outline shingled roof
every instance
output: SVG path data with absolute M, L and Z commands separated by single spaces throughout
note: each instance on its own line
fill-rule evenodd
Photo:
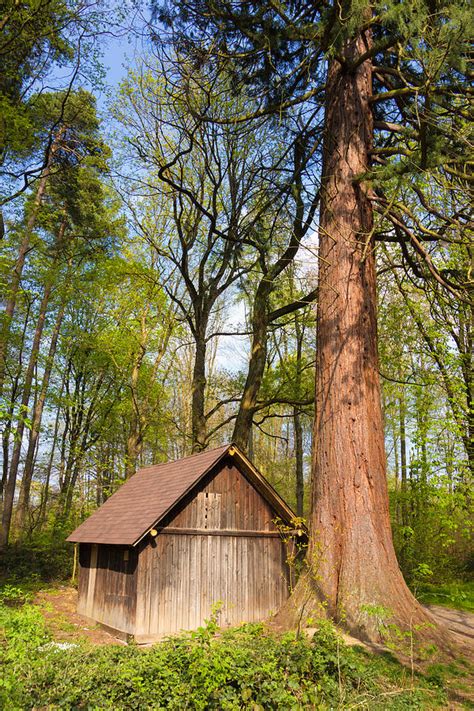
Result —
M 73 542 L 130 545 L 137 544 L 147 532 L 158 524 L 198 483 L 208 473 L 226 456 L 230 456 L 243 474 L 247 477 L 282 518 L 287 522 L 295 515 L 265 479 L 257 471 L 246 457 L 233 445 L 227 445 L 173 461 L 141 469 L 120 487 L 109 499 L 76 529 L 66 540 Z

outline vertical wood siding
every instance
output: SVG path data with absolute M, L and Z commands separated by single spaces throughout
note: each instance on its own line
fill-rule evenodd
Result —
M 288 573 L 286 561 L 286 548 L 278 536 L 272 537 L 267 534 L 277 532 L 272 509 L 234 466 L 226 466 L 190 501 L 167 524 L 155 540 L 145 539 L 140 546 L 137 591 L 136 637 L 138 641 L 152 640 L 182 630 L 195 629 L 211 616 L 213 605 L 220 604 L 219 623 L 223 626 L 233 626 L 244 622 L 261 620 L 277 610 L 288 596 Z M 173 529 L 192 529 L 193 533 L 171 533 Z
M 219 622 L 223 627 L 263 619 L 277 611 L 288 595 L 288 581 L 287 550 L 279 536 L 272 509 L 235 466 L 225 466 L 194 495 L 182 504 L 181 509 L 166 521 L 157 538 L 146 536 L 137 548 L 115 545 L 101 545 L 81 544 L 79 559 L 79 612 L 119 631 L 134 635 L 137 641 L 151 641 L 179 631 L 195 629 L 211 616 L 213 606 L 220 604 Z
M 136 587 L 138 554 L 137 550 L 126 546 L 80 544 L 79 598 L 78 603 L 78 612 L 94 619 L 101 623 L 120 631 L 133 634 L 135 627 L 136 595 Z
M 286 568 L 286 553 L 280 540 L 275 538 L 262 539 L 255 537 L 219 536 L 205 534 L 163 535 L 158 537 L 156 547 L 148 546 L 141 552 L 136 625 L 136 636 L 157 637 L 181 630 L 195 629 L 211 616 L 213 604 L 222 603 L 218 622 L 223 626 L 237 625 L 244 622 L 261 620 L 277 610 L 288 595 Z
M 79 614 L 87 615 L 87 596 L 89 584 L 90 559 L 91 549 L 91 544 L 80 543 L 79 546 L 79 556 L 78 579 L 78 605 L 77 607 Z
M 173 527 L 192 528 L 215 528 L 231 530 L 277 531 L 274 521 L 275 515 L 267 503 L 234 465 L 224 467 L 216 475 L 180 512 L 175 515 L 169 525 Z M 208 525 L 203 517 L 204 513 L 208 514 Z M 207 513 L 204 509 L 207 494 Z

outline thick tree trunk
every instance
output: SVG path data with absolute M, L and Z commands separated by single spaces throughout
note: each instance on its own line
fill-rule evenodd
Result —
M 283 612 L 304 623 L 303 615 L 324 611 L 359 635 L 379 640 L 380 618 L 373 610 L 389 607 L 392 620 L 405 628 L 429 619 L 408 589 L 400 571 L 393 546 L 390 524 L 377 348 L 376 284 L 371 204 L 360 176 L 367 170 L 372 143 L 371 86 L 371 63 L 368 59 L 353 70 L 347 65 L 368 50 L 370 37 L 366 34 L 346 44 L 342 51 L 347 64 L 342 64 L 336 59 L 330 60 L 326 89 L 326 116 L 324 146 L 322 196 L 319 232 L 319 288 L 317 318 L 317 352 L 315 440 L 313 470 L 313 495 L 307 574 L 300 577 L 293 596 Z

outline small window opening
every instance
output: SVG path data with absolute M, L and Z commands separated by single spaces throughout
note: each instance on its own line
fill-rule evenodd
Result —
M 197 527 L 205 529 L 214 529 L 220 528 L 221 522 L 221 494 L 218 493 L 200 492 L 197 497 Z

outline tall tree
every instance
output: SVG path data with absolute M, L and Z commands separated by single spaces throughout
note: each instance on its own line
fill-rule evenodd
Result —
M 46 397 L 57 348 L 59 335 L 72 285 L 77 280 L 77 272 L 81 270 L 81 265 L 101 256 L 113 239 L 113 233 L 120 230 L 119 222 L 107 203 L 107 194 L 100 177 L 106 166 L 104 152 L 105 146 L 100 154 L 86 163 L 81 162 L 69 171 L 59 172 L 53 176 L 47 190 L 47 206 L 41 217 L 42 224 L 57 234 L 51 245 L 44 250 L 43 259 L 50 261 L 45 277 L 44 295 L 49 294 L 55 288 L 57 292 L 54 312 L 54 324 L 41 387 L 33 407 L 26 456 L 24 463 L 16 517 L 17 529 L 22 531 L 28 509 L 30 488 L 34 471 L 33 466 Z M 24 419 L 19 421 L 9 476 L 14 480 L 17 474 L 23 437 Z M 29 393 L 24 385 L 23 392 L 23 404 L 27 413 L 29 406 Z M 39 320 L 46 315 L 47 302 L 40 312 Z M 30 363 L 34 352 L 32 348 Z
M 93 75 L 96 83 L 100 80 L 94 46 L 103 29 L 104 9 L 100 2 L 78 3 L 67 0 L 6 0 L 2 5 L 2 15 L 0 19 L 0 58 L 2 66 L 0 83 L 0 207 L 15 200 L 38 180 L 48 165 L 50 151 L 56 132 L 64 117 L 68 95 L 77 89 L 78 78 Z M 37 101 L 44 93 L 48 93 L 53 85 L 63 99 L 57 102 L 53 122 L 38 123 Z M 0 222 L 0 237 L 4 234 Z
M 0 396 L 4 385 L 9 329 L 14 314 L 21 283 L 22 275 L 34 236 L 34 229 L 46 192 L 49 180 L 57 173 L 66 173 L 88 158 L 99 169 L 103 169 L 109 152 L 98 133 L 99 124 L 95 108 L 95 100 L 91 94 L 82 90 L 75 93 L 46 93 L 36 98 L 34 111 L 36 123 L 42 125 L 39 131 L 47 146 L 47 159 L 34 193 L 34 198 L 26 202 L 25 226 L 20 232 L 20 239 L 16 255 L 13 262 L 6 289 L 5 308 L 1 320 L 0 357 Z M 63 175 L 63 185 L 69 179 Z M 61 106 L 61 119 L 57 118 Z
M 35 123 L 30 111 L 31 107 L 28 102 L 31 87 L 36 83 L 38 89 L 54 63 L 70 59 L 74 53 L 73 47 L 68 40 L 65 28 L 74 21 L 72 11 L 63 0 L 18 3 L 11 0 L 7 0 L 2 7 L 0 46 L 0 56 L 2 60 L 2 74 L 0 80 L 0 103 L 1 109 L 0 132 L 0 166 L 11 152 L 25 154 L 33 145 L 35 134 Z
M 258 234 L 252 241 L 259 255 L 258 266 L 261 276 L 254 290 L 251 309 L 251 328 L 252 332 L 248 368 L 247 374 L 236 418 L 232 439 L 243 451 L 247 450 L 253 418 L 257 408 L 257 402 L 266 364 L 267 344 L 270 328 L 282 318 L 305 307 L 316 298 L 316 288 L 272 309 L 271 299 L 283 277 L 289 272 L 300 249 L 313 224 L 319 201 L 319 192 L 308 196 L 304 178 L 315 170 L 314 161 L 314 147 L 308 139 L 306 133 L 300 128 L 295 141 L 290 146 L 291 159 L 286 167 L 289 174 L 282 188 L 280 198 L 284 201 L 285 218 L 279 227 L 278 232 L 285 234 L 286 238 L 277 239 L 276 229 L 258 241 Z M 276 206 L 274 202 L 271 207 L 274 213 Z
M 260 108 L 235 118 L 239 121 L 317 101 L 324 116 L 319 237 L 319 287 L 317 321 L 316 413 L 313 472 L 313 503 L 308 575 L 301 577 L 285 613 L 294 619 L 323 602 L 330 614 L 360 633 L 373 638 L 379 636 L 378 621 L 368 613 L 371 606 L 389 604 L 395 621 L 404 628 L 429 620 L 404 583 L 395 555 L 390 528 L 377 347 L 375 237 L 395 234 L 409 258 L 423 259 L 431 276 L 456 296 L 467 289 L 463 280 L 449 279 L 430 258 L 423 243 L 426 238 L 422 219 L 409 224 L 398 203 L 400 183 L 420 191 L 416 176 L 420 169 L 465 179 L 465 105 L 468 4 L 459 0 L 436 7 L 422 0 L 412 4 L 296 2 L 283 5 L 270 2 L 231 3 L 190 0 L 161 8 L 160 17 L 179 37 L 179 46 L 199 62 L 209 57 L 214 69 L 234 67 L 235 78 L 252 83 L 262 97 Z M 455 210 L 444 213 L 439 238 L 466 215 Z M 374 222 L 374 204 L 380 206 L 380 224 Z M 377 161 L 383 162 L 380 170 L 373 169 Z
M 191 449 L 197 452 L 208 445 L 206 402 L 207 379 L 206 360 L 210 338 L 209 331 L 213 315 L 241 278 L 253 268 L 261 255 L 250 248 L 256 244 L 253 235 L 264 222 L 261 215 L 271 206 L 271 196 L 264 191 L 274 166 L 263 167 L 262 144 L 265 139 L 272 141 L 268 130 L 257 138 L 239 127 L 222 126 L 193 117 L 193 111 L 201 111 L 206 104 L 225 115 L 229 113 L 230 99 L 224 99 L 204 74 L 197 75 L 190 90 L 180 81 L 176 87 L 176 71 L 171 63 L 155 64 L 155 71 L 160 71 L 160 83 L 145 62 L 138 73 L 133 73 L 122 89 L 122 102 L 117 105 L 117 113 L 128 129 L 133 128 L 135 136 L 128 140 L 146 173 L 136 188 L 141 192 L 145 189 L 149 196 L 149 214 L 142 217 L 134 210 L 144 236 L 157 251 L 166 274 L 179 273 L 181 283 L 176 287 L 176 280 L 170 278 L 164 285 L 169 297 L 175 302 L 182 318 L 188 326 L 194 343 L 191 409 Z M 271 227 L 260 230 L 261 243 L 268 244 Z M 161 214 L 160 229 L 156 229 L 157 213 Z M 280 272 L 288 263 L 282 259 Z M 263 206 L 257 200 L 262 197 Z
M 43 191 L 40 200 L 35 196 L 32 206 L 27 204 L 27 211 L 32 210 L 26 220 L 26 228 L 21 238 L 19 252 L 20 258 L 16 260 L 3 326 L 3 335 L 0 365 L 0 384 L 3 384 L 6 368 L 8 335 L 19 293 L 21 277 L 25 268 L 27 252 L 42 251 L 45 263 L 44 284 L 40 286 L 41 301 L 27 366 L 21 389 L 21 400 L 12 455 L 4 492 L 0 533 L 0 546 L 4 547 L 8 542 L 24 434 L 29 414 L 33 380 L 37 367 L 44 328 L 55 283 L 68 273 L 67 265 L 84 261 L 87 252 L 99 246 L 99 252 L 103 249 L 115 227 L 104 215 L 106 208 L 103 187 L 98 176 L 104 172 L 109 151 L 98 134 L 98 125 L 93 97 L 85 91 L 70 96 L 67 115 L 58 132 L 54 155 L 55 159 L 40 185 Z M 32 452 L 30 451 L 20 493 L 18 520 L 23 525 L 28 503 L 32 471 Z M 54 94 L 42 97 L 46 119 L 55 113 L 55 107 L 63 98 Z M 35 407 L 37 420 L 40 411 Z M 34 234 L 33 226 L 38 228 Z

